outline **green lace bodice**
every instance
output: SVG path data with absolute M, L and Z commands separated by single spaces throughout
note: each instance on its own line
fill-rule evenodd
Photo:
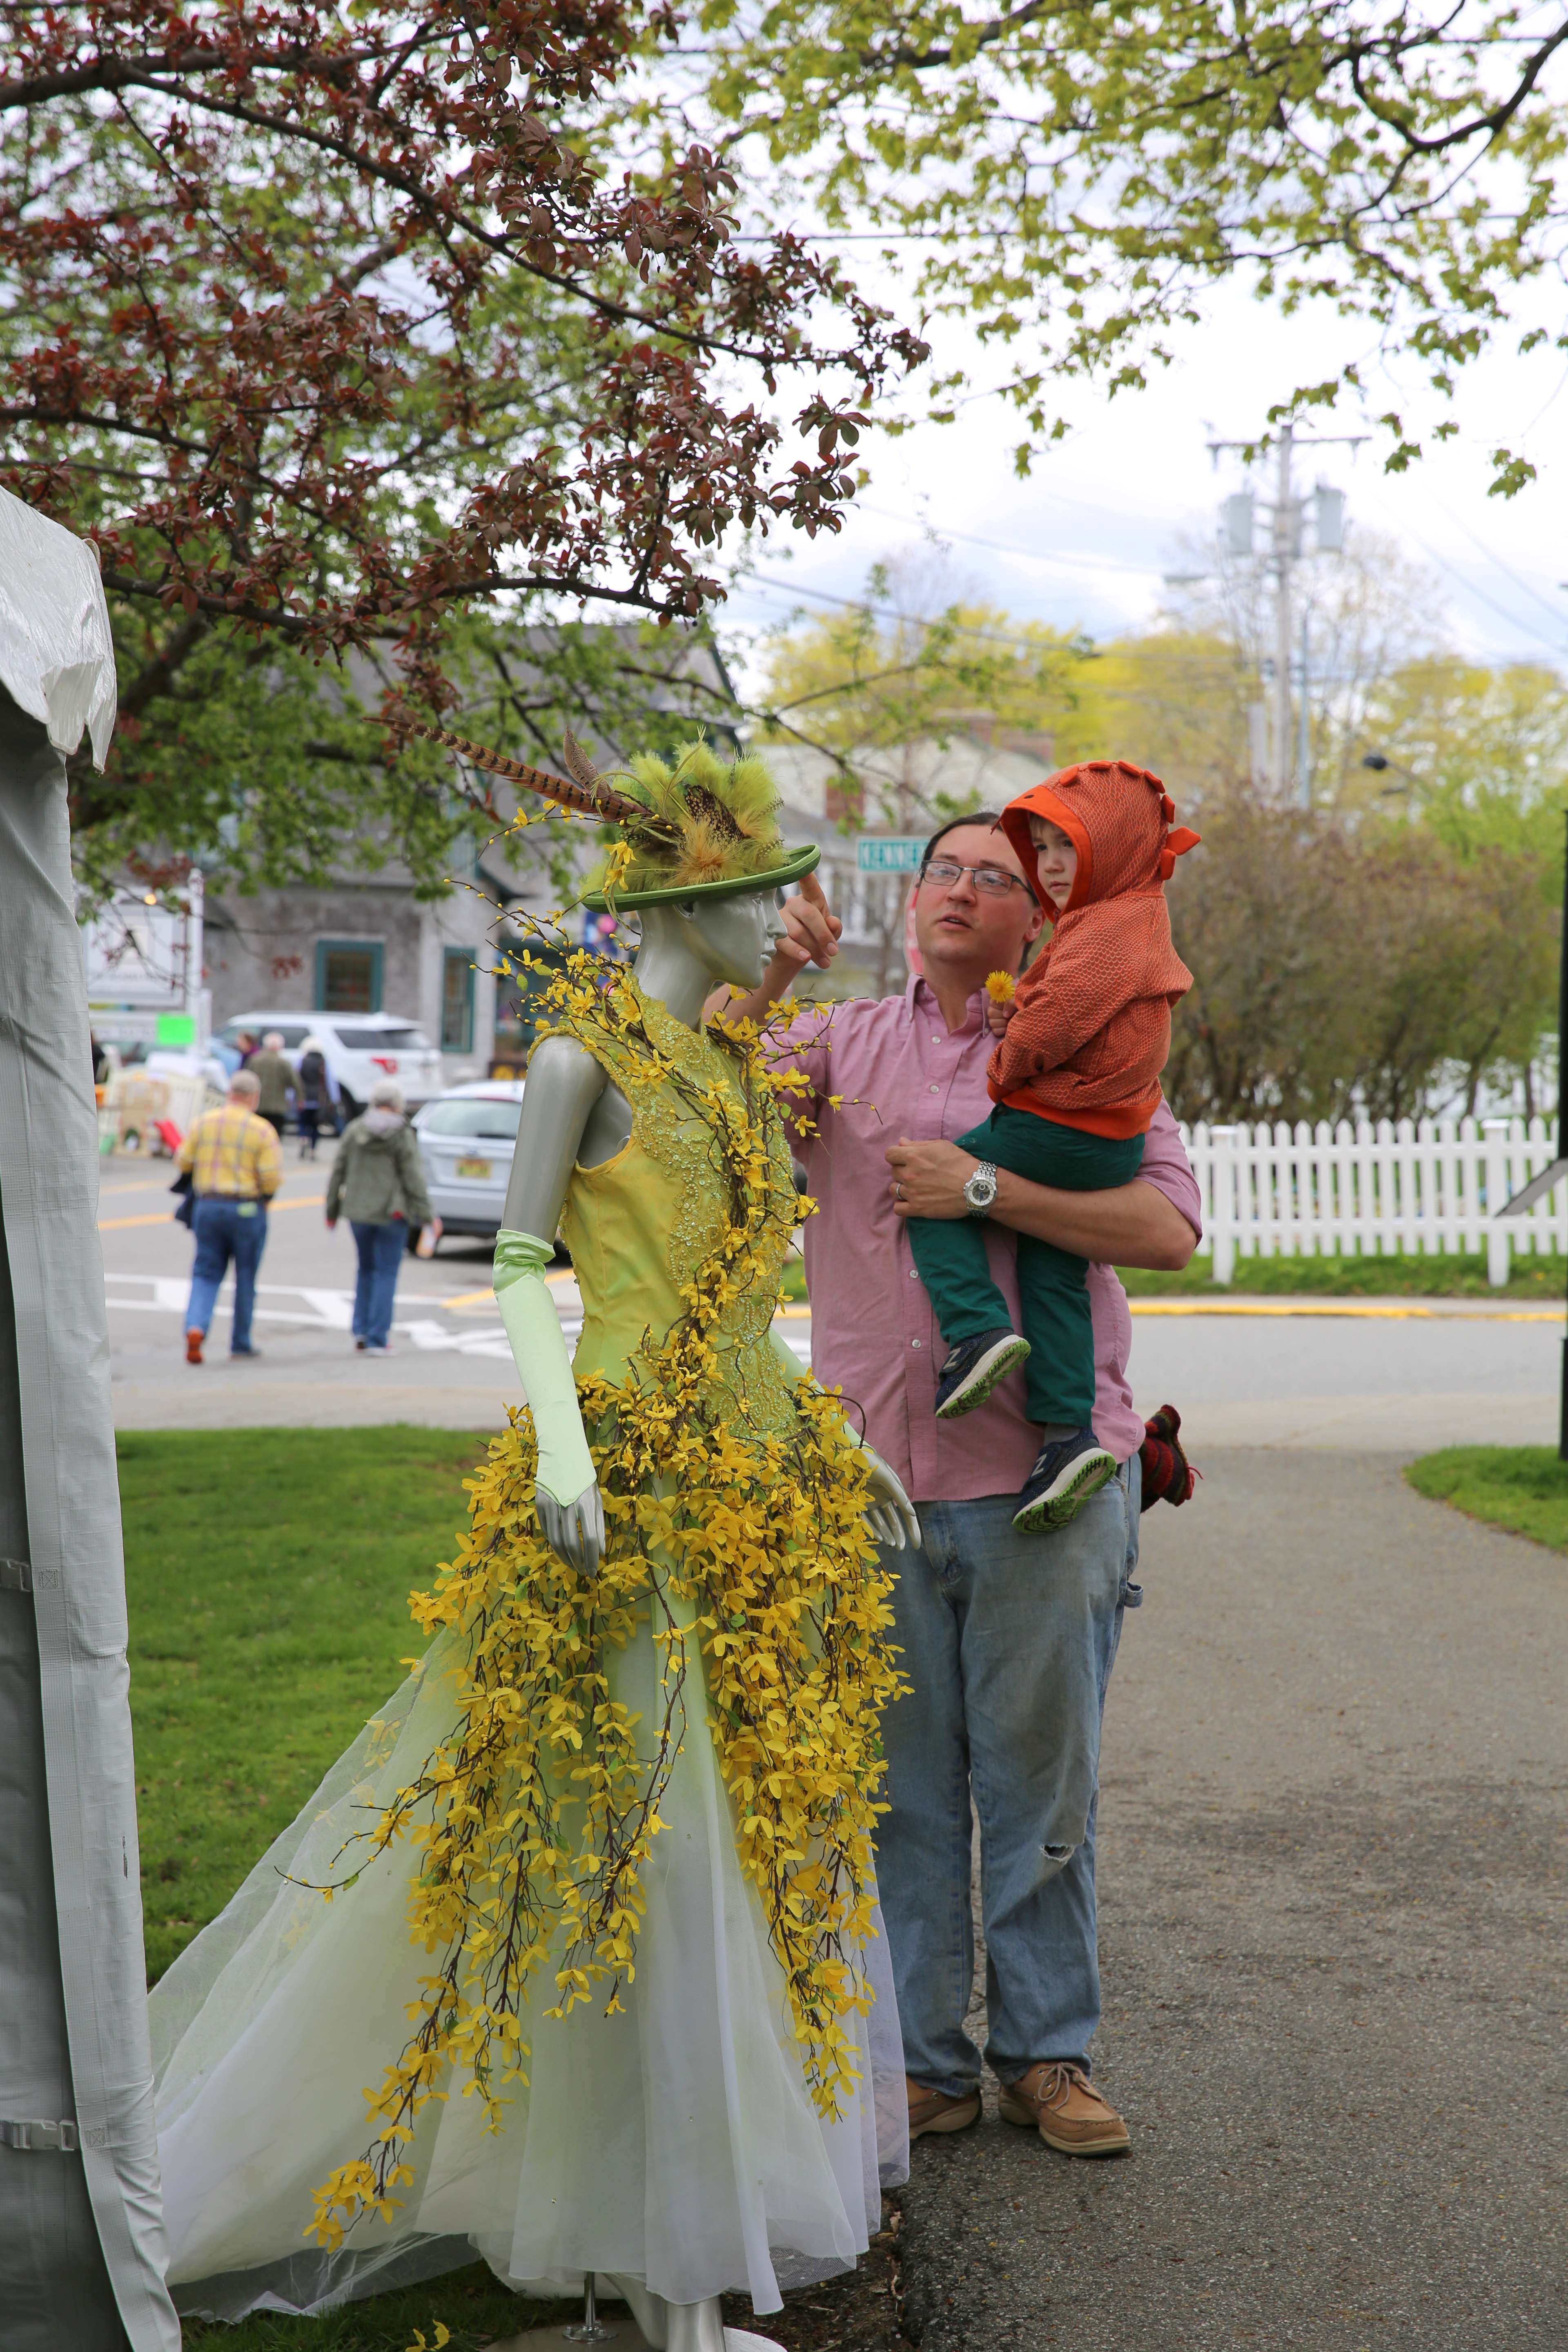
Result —
M 574 1364 L 579 1379 L 596 1373 L 616 1383 L 647 1376 L 645 1344 L 659 1345 L 690 1306 L 683 1293 L 721 1247 L 727 1228 L 742 1220 L 750 1234 L 749 1260 L 720 1291 L 720 1312 L 709 1334 L 718 1359 L 713 1400 L 718 1418 L 739 1417 L 760 1433 L 779 1433 L 793 1418 L 789 1376 L 768 1336 L 797 1210 L 787 1139 L 772 1095 L 742 1050 L 708 1032 L 693 1032 L 641 992 L 629 976 L 618 983 L 603 1019 L 573 1020 L 565 1028 L 602 1066 L 633 1108 L 632 1137 L 613 1160 L 574 1171 L 561 1223 L 583 1297 L 584 1324 Z

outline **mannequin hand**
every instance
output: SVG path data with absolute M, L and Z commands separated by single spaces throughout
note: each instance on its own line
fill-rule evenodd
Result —
M 922 1539 L 917 1515 L 899 1478 L 875 1449 L 864 1444 L 862 1450 L 868 1457 L 869 1497 L 866 1516 L 871 1532 L 879 1543 L 896 1550 L 918 1547 Z
M 605 1544 L 603 1500 L 596 1482 L 589 1486 L 573 1504 L 563 1506 L 541 1486 L 535 1486 L 535 1504 L 542 1528 L 551 1548 L 568 1565 L 590 1575 L 596 1574 Z

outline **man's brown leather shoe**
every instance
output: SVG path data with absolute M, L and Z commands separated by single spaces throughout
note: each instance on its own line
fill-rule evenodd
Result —
M 1124 2121 L 1079 2066 L 1058 2062 L 1041 2062 L 1033 2066 L 1016 2084 L 1002 2088 L 999 2113 L 1009 2123 L 1036 2126 L 1047 2145 L 1059 2152 L 1086 2158 L 1124 2154 L 1130 2149 L 1130 2133 Z
M 979 2089 L 968 2095 L 953 2096 L 919 2084 L 906 2076 L 909 2114 L 909 2136 L 911 2143 L 927 2133 L 953 2133 L 973 2125 L 982 2111 Z
M 186 1330 L 186 1363 L 198 1365 L 202 1364 L 204 1335 L 199 1329 L 192 1328 Z

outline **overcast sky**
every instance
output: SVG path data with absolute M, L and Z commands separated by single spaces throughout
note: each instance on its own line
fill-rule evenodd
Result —
M 1019 482 L 1009 454 L 1019 435 L 1014 411 L 994 399 L 972 399 L 951 427 L 923 426 L 900 440 L 873 436 L 867 454 L 872 478 L 840 537 L 815 541 L 776 534 L 759 553 L 757 578 L 724 608 L 721 626 L 752 630 L 798 606 L 821 613 L 862 593 L 868 564 L 920 544 L 922 522 L 951 537 L 953 586 L 978 590 L 1014 613 L 1104 638 L 1152 619 L 1165 572 L 1190 568 L 1182 540 L 1214 534 L 1219 500 L 1247 480 L 1237 457 L 1212 464 L 1205 444 L 1261 432 L 1268 406 L 1300 382 L 1321 380 L 1342 356 L 1360 356 L 1368 371 L 1367 414 L 1396 407 L 1411 421 L 1453 416 L 1460 432 L 1400 477 L 1385 473 L 1386 436 L 1360 449 L 1308 449 L 1297 464 L 1300 488 L 1321 478 L 1345 490 L 1352 520 L 1397 540 L 1406 558 L 1429 567 L 1442 586 L 1453 647 L 1483 661 L 1558 660 L 1568 654 L 1568 354 L 1549 344 L 1525 358 L 1498 353 L 1468 372 L 1450 409 L 1424 390 L 1416 369 L 1394 381 L 1370 353 L 1366 331 L 1320 314 L 1287 321 L 1235 289 L 1210 298 L 1205 327 L 1182 339 L 1178 363 L 1156 376 L 1146 393 L 1107 399 L 1080 386 L 1066 394 L 1075 431 Z M 1489 452 L 1504 443 L 1534 462 L 1539 478 L 1511 502 L 1487 496 Z M 1563 331 L 1562 289 L 1531 298 L 1524 320 Z M 1352 431 L 1363 420 L 1352 409 L 1302 426 L 1305 434 Z M 966 353 L 977 385 L 996 373 L 996 361 L 979 348 Z

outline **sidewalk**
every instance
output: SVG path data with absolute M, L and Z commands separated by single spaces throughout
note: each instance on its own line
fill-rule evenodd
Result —
M 1568 1561 L 1425 1503 L 1374 1454 L 1211 1453 L 1195 1505 L 1144 1519 L 1146 1607 L 1129 1620 L 1108 1714 L 1100 1826 L 1104 2018 L 1095 2068 L 1132 2126 L 1131 2159 L 1097 2167 L 1063 2158 L 989 2115 L 975 2132 L 916 2147 L 900 2241 L 906 2335 L 925 2352 L 1029 2352 L 1054 2344 L 1100 2352 L 1299 2346 L 1306 2352 L 1555 2352 L 1568 2338 L 1568 2081 L 1562 1986 L 1568 1727 L 1557 1693 L 1568 1637 Z

